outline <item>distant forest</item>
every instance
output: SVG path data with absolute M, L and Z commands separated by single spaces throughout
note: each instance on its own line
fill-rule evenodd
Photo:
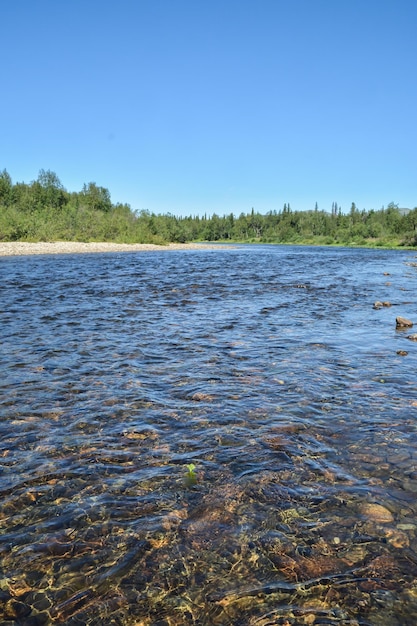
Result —
M 303 243 L 327 245 L 398 246 L 417 246 L 417 208 L 407 211 L 402 210 L 392 202 L 379 210 L 359 210 L 354 203 L 346 213 L 334 202 L 330 211 L 319 210 L 318 206 L 309 211 L 292 210 L 290 204 L 284 204 L 283 209 L 262 214 L 253 209 L 248 213 L 222 215 L 178 217 L 171 214 L 154 214 L 145 210 L 135 211 L 127 204 L 112 204 L 109 190 L 92 182 L 85 184 L 80 192 L 67 192 L 55 172 L 41 170 L 36 180 L 28 184 L 23 182 L 14 183 L 5 168 L 0 174 L 0 241 L 109 241 L 131 243 L 154 243 L 163 245 L 169 242 L 213 241 L 283 243 Z

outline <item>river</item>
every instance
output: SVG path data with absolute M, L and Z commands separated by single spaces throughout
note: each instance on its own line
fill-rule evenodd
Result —
M 397 315 L 416 321 L 417 277 L 414 251 L 282 246 L 238 246 L 232 249 L 10 257 L 0 259 L 1 335 L 0 422 L 0 623 L 9 626 L 71 625 L 170 626 L 309 626 L 313 625 L 414 626 L 417 622 L 417 343 L 408 338 L 412 330 L 396 330 Z M 374 309 L 375 300 L 392 304 Z

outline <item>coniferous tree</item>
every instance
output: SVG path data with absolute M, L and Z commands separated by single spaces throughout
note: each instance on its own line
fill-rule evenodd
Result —
M 12 180 L 9 174 L 5 168 L 0 174 L 0 204 L 7 206 L 9 205 L 12 199 Z

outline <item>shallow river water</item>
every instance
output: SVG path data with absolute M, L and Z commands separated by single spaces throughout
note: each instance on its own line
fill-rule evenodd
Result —
M 244 246 L 231 249 L 0 258 L 0 308 L 1 358 L 0 405 L 0 623 L 9 626 L 66 625 L 207 626 L 337 625 L 414 626 L 417 622 L 417 343 L 407 338 L 414 330 L 396 331 L 396 315 L 416 320 L 417 266 L 414 252 L 279 246 Z M 372 308 L 376 300 L 391 302 L 391 306 Z

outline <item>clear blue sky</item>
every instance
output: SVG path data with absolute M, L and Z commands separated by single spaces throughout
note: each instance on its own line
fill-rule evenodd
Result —
M 36 180 L 40 168 L 54 170 L 68 191 L 79 191 L 84 183 L 94 182 L 109 189 L 113 202 L 128 202 L 133 209 L 180 215 L 259 211 L 280 210 L 288 201 L 294 210 L 313 209 L 317 201 L 319 209 L 330 210 L 334 200 L 347 212 L 354 201 L 359 209 L 378 209 L 392 201 L 403 207 L 417 207 L 417 0 L 116 0 L 1 0 L 1 25 L 0 170 L 6 168 L 14 182 Z

